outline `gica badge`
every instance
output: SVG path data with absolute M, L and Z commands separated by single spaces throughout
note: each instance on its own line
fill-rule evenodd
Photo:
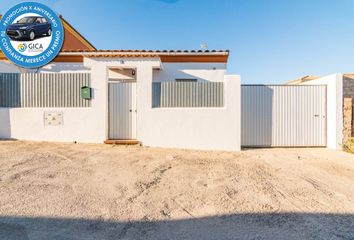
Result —
M 32 2 L 23 2 L 13 7 L 4 14 L 0 22 L 0 49 L 8 59 L 18 66 L 25 68 L 38 68 L 47 64 L 53 60 L 59 53 L 63 43 L 64 37 L 64 32 L 61 20 L 55 12 L 43 4 Z

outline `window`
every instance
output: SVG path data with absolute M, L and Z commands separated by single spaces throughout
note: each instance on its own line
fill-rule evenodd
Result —
M 175 79 L 176 82 L 197 82 L 197 79 Z
M 45 18 L 40 19 L 42 20 L 42 23 L 47 23 L 47 19 Z
M 34 22 L 36 18 L 34 17 L 25 17 L 18 21 L 19 24 L 25 24 L 34 23 Z

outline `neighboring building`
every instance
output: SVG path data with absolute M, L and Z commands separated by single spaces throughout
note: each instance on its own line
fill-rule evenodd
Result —
M 354 99 L 354 74 L 343 74 L 343 96 L 345 97 L 349 97 Z
M 343 99 L 344 97 L 343 104 L 343 143 L 347 143 L 350 138 L 354 137 L 354 74 L 343 74 Z
M 192 51 L 110 50 L 98 50 L 62 18 L 65 34 L 64 44 L 60 53 L 53 62 L 39 69 L 22 69 L 10 63 L 0 51 L 0 138 L 47 141 L 73 141 L 93 143 L 114 142 L 139 143 L 149 146 L 172 147 L 219 150 L 240 150 L 240 76 L 226 75 L 229 51 Z
M 335 74 L 327 76 L 312 79 L 305 79 L 307 80 L 289 82 L 286 84 L 311 85 L 327 85 L 327 112 L 328 130 L 327 128 L 328 142 L 329 140 L 328 146 L 339 149 L 343 147 L 342 146 L 349 138 L 354 136 L 354 118 L 353 114 L 354 84 L 354 74 Z M 348 109 L 347 104 L 350 104 Z
M 268 84 L 270 85 L 241 85 L 241 146 L 246 147 L 277 147 L 324 146 L 334 149 L 342 149 L 344 144 L 353 136 L 354 130 L 353 112 L 354 86 L 354 74 L 335 74 L 323 77 L 306 76 L 280 85 Z
M 285 84 L 298 84 L 303 83 L 305 82 L 314 80 L 320 78 L 316 76 L 303 76 L 305 77 L 301 77 L 301 78 L 285 82 L 287 83 Z

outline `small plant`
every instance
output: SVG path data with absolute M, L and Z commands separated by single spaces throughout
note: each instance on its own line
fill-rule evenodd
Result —
M 343 150 L 350 153 L 354 153 L 354 138 L 349 138 L 347 142 L 343 144 Z

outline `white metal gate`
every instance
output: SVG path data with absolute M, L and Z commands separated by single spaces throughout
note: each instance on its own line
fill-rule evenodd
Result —
M 300 85 L 242 85 L 241 89 L 241 145 L 245 147 L 285 147 L 308 146 L 326 146 L 326 86 Z
M 124 139 L 136 139 L 136 83 L 126 83 L 110 82 L 109 87 L 109 139 L 115 139 L 113 140 Z

